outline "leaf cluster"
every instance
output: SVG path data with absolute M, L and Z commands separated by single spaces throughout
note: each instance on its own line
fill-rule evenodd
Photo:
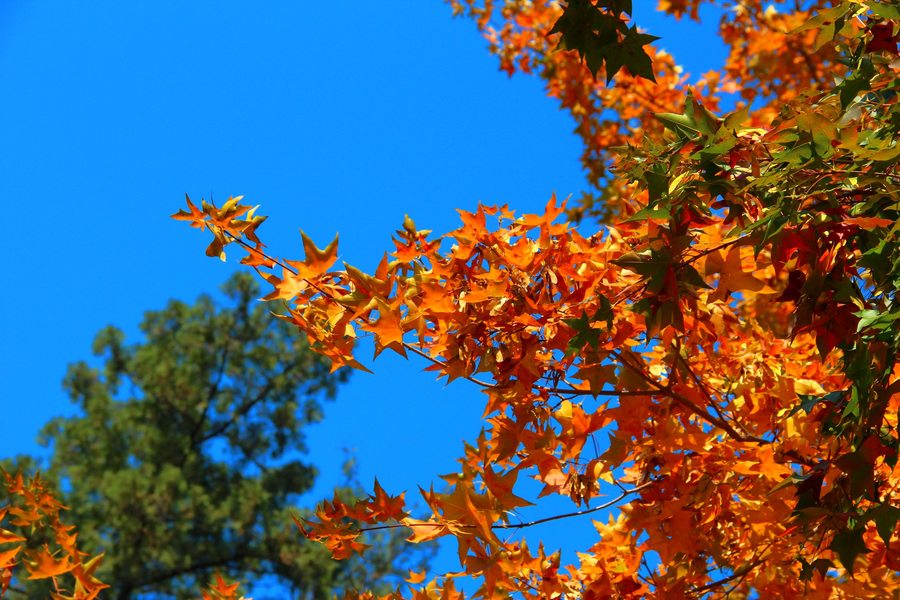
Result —
M 622 14 L 632 15 L 632 0 L 570 0 L 563 6 L 563 11 L 551 30 L 549 34 L 560 34 L 558 49 L 577 51 L 595 77 L 600 70 L 604 69 L 608 84 L 623 67 L 632 75 L 655 81 L 651 59 L 643 47 L 660 38 L 639 32 L 635 25 L 629 26 Z

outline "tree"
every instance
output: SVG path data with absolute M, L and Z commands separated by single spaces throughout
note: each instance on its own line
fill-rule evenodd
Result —
M 610 223 L 586 235 L 560 219 L 565 209 L 551 199 L 544 214 L 516 216 L 507 206 L 461 211 L 462 227 L 438 238 L 407 219 L 394 238 L 395 252 L 370 275 L 352 267 L 334 271 L 336 241 L 322 250 L 304 236 L 305 259 L 284 261 L 268 254 L 256 233 L 264 219 L 235 197 L 221 206 L 191 203 L 175 216 L 213 233 L 209 256 L 236 242 L 285 307 L 283 317 L 308 334 L 313 348 L 337 364 L 363 368 L 352 353 L 357 335 L 372 335 L 377 350 L 417 355 L 448 380 L 465 379 L 486 395 L 485 432 L 466 447 L 459 473 L 447 476 L 448 491 L 422 490 L 431 513 L 414 519 L 403 499 L 377 487 L 366 501 L 326 501 L 300 529 L 342 559 L 364 550 L 363 537 L 373 530 L 406 527 L 412 543 L 451 535 L 457 541 L 462 572 L 480 582 L 476 597 L 680 598 L 685 597 L 887 597 L 897 592 L 900 544 L 894 535 L 900 515 L 897 474 L 900 336 L 898 214 L 898 31 L 900 12 L 895 3 L 872 0 L 765 5 L 757 0 L 726 1 L 721 33 L 732 52 L 724 69 L 689 87 L 669 56 L 645 46 L 651 39 L 629 24 L 631 1 L 518 1 L 453 1 L 456 9 L 476 18 L 506 70 L 537 71 L 576 120 L 585 144 L 584 162 L 595 188 L 572 211 L 576 217 L 598 216 Z M 609 521 L 594 523 L 600 538 L 571 566 L 500 531 L 528 527 L 510 516 L 512 510 L 548 494 L 564 495 L 585 509 L 539 522 L 619 507 Z M 425 574 L 411 578 L 411 597 L 459 597 L 452 572 L 423 583 Z M 672 14 L 696 16 L 701 0 L 664 0 L 659 5 Z M 523 475 L 544 484 L 538 498 L 521 498 Z M 716 115 L 722 94 L 737 94 L 736 111 Z M 609 442 L 588 443 L 603 432 Z
M 498 11 L 491 0 L 453 3 L 478 19 L 507 69 L 537 70 L 578 121 L 595 190 L 575 207 L 574 216 L 599 216 L 607 222 L 589 235 L 561 220 L 565 209 L 552 198 L 543 214 L 518 216 L 506 206 L 461 211 L 462 227 L 438 238 L 406 218 L 394 238 L 395 252 L 370 275 L 350 266 L 335 271 L 337 240 L 322 250 L 304 235 L 304 260 L 275 259 L 256 236 L 263 217 L 234 197 L 221 206 L 188 203 L 175 217 L 214 234 L 206 254 L 220 256 L 225 245 L 238 244 L 284 308 L 282 318 L 307 333 L 312 348 L 338 366 L 365 367 L 353 356 L 357 335 L 372 336 L 377 351 L 418 356 L 447 380 L 465 380 L 485 394 L 485 432 L 466 446 L 459 473 L 445 476 L 449 489 L 421 491 L 430 513 L 414 519 L 404 499 L 376 485 L 371 495 L 354 503 L 335 497 L 295 524 L 306 537 L 323 542 L 335 558 L 348 559 L 365 550 L 373 530 L 406 529 L 413 543 L 449 536 L 457 542 L 462 572 L 433 576 L 411 573 L 409 595 L 416 598 L 459 598 L 455 580 L 465 575 L 478 580 L 477 597 L 683 598 L 688 597 L 891 597 L 900 587 L 898 436 L 900 316 L 900 242 L 898 59 L 900 12 L 894 1 L 795 2 L 790 10 L 752 0 L 727 1 L 721 30 L 732 51 L 725 70 L 687 87 L 669 58 L 647 46 L 651 38 L 630 24 L 629 0 L 508 1 Z M 571 565 L 508 534 L 539 523 L 589 514 L 616 507 L 608 521 L 594 523 L 600 538 Z M 64 569 L 84 588 L 88 570 L 66 528 L 52 522 L 58 554 L 37 546 L 25 556 L 30 574 L 49 578 Z M 23 527 L 57 516 L 58 506 L 34 484 L 10 476 L 7 486 L 20 501 L 0 514 Z M 518 523 L 513 510 L 551 494 L 568 497 L 581 510 Z M 701 0 L 662 0 L 663 10 L 696 16 Z M 719 117 L 717 103 L 724 92 L 740 95 L 736 110 Z M 544 489 L 527 500 L 521 477 L 535 478 Z M 0 555 L 0 570 L 8 572 L 22 546 Z M 3 531 L 0 543 L 19 544 L 24 536 Z M 230 595 L 232 586 L 218 580 L 211 594 Z
M 793 11 L 779 13 L 774 4 L 755 0 L 727 0 L 717 3 L 700 0 L 659 0 L 659 9 L 680 18 L 687 15 L 698 21 L 701 4 L 715 5 L 721 14 L 720 35 L 729 53 L 722 70 L 705 73 L 696 81 L 690 82 L 671 54 L 650 46 L 623 48 L 614 43 L 598 47 L 600 37 L 624 28 L 623 13 L 630 13 L 633 2 L 570 2 L 564 13 L 599 22 L 600 27 L 587 28 L 574 41 L 576 52 L 559 52 L 554 49 L 572 37 L 546 35 L 560 20 L 560 9 L 555 3 L 512 0 L 499 4 L 491 0 L 448 0 L 456 13 L 471 16 L 490 42 L 490 50 L 499 57 L 501 68 L 511 75 L 518 71 L 541 76 L 546 82 L 548 95 L 555 97 L 576 122 L 576 132 L 585 144 L 582 159 L 591 187 L 568 213 L 577 220 L 587 216 L 608 220 L 629 210 L 619 205 L 635 201 L 625 178 L 612 176 L 611 166 L 617 161 L 616 148 L 662 134 L 665 125 L 654 115 L 681 110 L 688 91 L 710 111 L 717 111 L 723 99 L 754 107 L 749 116 L 755 126 L 769 126 L 784 103 L 827 88 L 832 77 L 844 75 L 844 68 L 827 39 L 828 31 L 813 26 L 797 31 L 828 2 L 795 2 Z M 652 71 L 631 71 L 643 77 L 617 77 L 614 86 L 598 84 L 597 74 L 609 77 L 608 66 L 591 71 L 582 67 L 580 56 L 586 56 L 588 64 L 604 64 L 603 51 L 617 53 L 613 66 L 639 61 L 642 53 L 652 60 Z M 604 6 L 616 7 L 618 11 L 605 10 Z
M 60 500 L 69 507 L 67 521 L 79 524 L 79 548 L 107 552 L 92 574 L 111 587 L 103 596 L 114 598 L 195 597 L 198 589 L 212 583 L 214 571 L 245 580 L 263 578 L 287 588 L 295 598 L 327 598 L 337 590 L 363 583 L 363 575 L 378 578 L 392 574 L 397 548 L 390 538 L 383 539 L 371 560 L 345 564 L 333 562 L 321 548 L 302 541 L 289 527 L 298 496 L 311 488 L 317 469 L 304 461 L 304 426 L 322 420 L 322 399 L 332 399 L 346 371 L 333 372 L 286 323 L 272 319 L 266 305 L 256 301 L 260 291 L 249 275 L 239 274 L 225 284 L 223 305 L 204 295 L 194 305 L 173 301 L 163 310 L 148 312 L 141 325 L 143 341 L 126 345 L 122 331 L 110 326 L 96 335 L 94 350 L 104 363 L 97 369 L 81 361 L 71 366 L 64 384 L 80 415 L 52 420 L 42 431 L 43 442 L 54 450 L 45 477 L 57 484 Z M 22 581 L 16 586 L 32 597 L 47 596 L 46 581 Z M 12 494 L 20 496 L 27 485 L 20 480 Z

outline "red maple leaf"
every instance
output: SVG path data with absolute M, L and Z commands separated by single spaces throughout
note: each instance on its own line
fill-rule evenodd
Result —
M 866 45 L 866 52 L 872 52 L 885 51 L 898 56 L 898 40 L 900 40 L 900 36 L 893 33 L 893 22 L 883 22 L 872 25 L 870 29 L 873 37 Z

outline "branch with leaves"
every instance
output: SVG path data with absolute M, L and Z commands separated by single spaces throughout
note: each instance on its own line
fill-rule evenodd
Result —
M 256 235 L 263 218 L 235 197 L 221 206 L 188 203 L 175 217 L 214 234 L 206 254 L 216 256 L 236 241 L 246 252 L 244 259 L 272 288 L 266 299 L 284 302 L 283 318 L 301 330 L 333 365 L 364 369 L 355 352 L 358 337 L 371 336 L 376 351 L 420 356 L 441 377 L 470 381 L 485 395 L 485 432 L 465 448 L 459 472 L 444 477 L 447 490 L 420 490 L 430 514 L 418 520 L 407 513 L 404 494 L 391 495 L 376 484 L 373 494 L 352 504 L 335 497 L 297 526 L 341 558 L 365 551 L 364 531 L 408 526 L 412 543 L 451 535 L 457 542 L 462 573 L 481 582 L 476 598 L 518 592 L 524 596 L 641 597 L 761 590 L 781 597 L 888 594 L 900 585 L 895 573 L 900 562 L 893 538 L 900 514 L 895 494 L 900 378 L 896 294 L 900 195 L 894 173 L 898 159 L 897 44 L 900 15 L 888 1 L 814 2 L 784 13 L 755 0 L 729 3 L 720 30 L 731 51 L 724 71 L 689 87 L 670 56 L 652 48 L 633 23 L 631 2 L 504 2 L 453 1 L 455 9 L 474 17 L 507 71 L 538 72 L 578 123 L 590 180 L 601 191 L 607 224 L 588 237 L 561 219 L 566 209 L 551 198 L 543 214 L 517 215 L 505 205 L 461 212 L 461 227 L 437 238 L 407 218 L 393 237 L 394 252 L 369 275 L 349 265 L 337 269 L 337 239 L 322 250 L 303 234 L 304 259 L 273 258 Z M 496 533 L 614 506 L 619 508 L 607 523 L 595 523 L 600 539 L 572 565 Z M 520 523 L 510 521 L 511 512 L 552 493 L 586 505 L 611 485 L 621 490 L 613 503 Z M 451 576 L 439 576 L 410 593 L 424 598 L 454 590 Z M 696 17 L 700 0 L 661 2 L 667 12 Z M 721 95 L 736 92 L 744 99 L 733 113 L 718 116 Z M 543 486 L 535 497 L 522 493 L 524 476 Z M 597 214 L 587 196 L 569 214 Z M 659 559 L 649 575 L 640 573 L 648 555 Z M 615 75 L 623 65 L 643 79 Z

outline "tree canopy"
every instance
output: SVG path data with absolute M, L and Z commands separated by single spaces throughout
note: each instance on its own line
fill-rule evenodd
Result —
M 376 485 L 368 497 L 351 503 L 337 496 L 295 522 L 300 534 L 323 543 L 335 558 L 345 560 L 366 552 L 374 532 L 402 529 L 412 544 L 447 537 L 457 544 L 460 570 L 447 573 L 414 572 L 389 598 L 537 598 L 890 597 L 900 588 L 898 471 L 900 384 L 897 288 L 900 281 L 898 52 L 900 12 L 895 2 L 814 0 L 772 4 L 754 0 L 724 0 L 720 32 L 730 54 L 723 69 L 688 83 L 671 56 L 654 49 L 631 2 L 616 0 L 450 0 L 457 13 L 473 17 L 506 71 L 536 72 L 575 120 L 592 189 L 570 206 L 551 198 L 542 214 L 519 215 L 507 205 L 460 210 L 461 227 L 439 236 L 406 218 L 394 235 L 392 251 L 371 274 L 347 264 L 337 269 L 337 239 L 322 248 L 303 234 L 304 259 L 277 258 L 258 237 L 264 218 L 237 196 L 221 205 L 188 202 L 174 217 L 213 234 L 206 254 L 216 257 L 230 244 L 245 250 L 242 261 L 271 286 L 266 299 L 283 303 L 281 317 L 308 336 L 311 348 L 339 367 L 366 368 L 356 353 L 358 337 L 372 337 L 377 355 L 387 350 L 424 361 L 428 370 L 484 395 L 484 432 L 464 447 L 458 472 L 443 476 L 446 488 L 419 490 L 427 511 L 413 514 L 404 493 Z M 609 509 L 610 516 L 593 522 L 598 539 L 568 564 L 551 548 L 529 546 L 516 532 L 549 521 L 580 518 Z M 573 510 L 522 522 L 515 511 L 549 495 L 570 499 Z M 660 0 L 660 10 L 696 19 L 703 0 Z M 459 579 L 474 580 L 474 592 L 460 592 Z M 541 491 L 531 494 L 525 478 L 536 480 Z
M 342 559 L 364 550 L 367 530 L 406 526 L 412 542 L 454 536 L 463 573 L 480 582 L 475 597 L 678 597 L 757 593 L 769 597 L 886 596 L 897 588 L 897 414 L 900 401 L 897 364 L 898 182 L 898 8 L 890 2 L 804 2 L 789 6 L 727 1 L 720 31 L 731 52 L 724 69 L 688 86 L 671 57 L 646 45 L 653 38 L 630 25 L 631 2 L 453 2 L 457 11 L 474 17 L 507 71 L 537 72 L 574 117 L 585 143 L 584 162 L 594 189 L 570 210 L 573 217 L 597 216 L 608 223 L 589 233 L 562 221 L 564 207 L 551 198 L 544 214 L 517 216 L 508 206 L 461 210 L 462 227 L 437 238 L 408 219 L 394 237 L 394 252 L 370 275 L 349 265 L 335 271 L 336 241 L 321 250 L 304 236 L 304 260 L 277 259 L 266 251 L 256 231 L 264 219 L 235 197 L 220 207 L 205 202 L 175 215 L 213 233 L 210 256 L 237 241 L 286 309 L 284 317 L 308 334 L 314 348 L 337 364 L 365 368 L 354 353 L 356 336 L 372 335 L 377 350 L 418 355 L 447 380 L 467 380 L 485 394 L 485 431 L 465 449 L 459 473 L 445 476 L 449 490 L 421 490 L 431 514 L 413 517 L 403 497 L 377 488 L 367 502 L 326 502 L 300 529 Z M 595 522 L 599 540 L 571 565 L 502 531 L 533 525 L 517 521 L 514 510 L 550 494 L 568 496 L 584 513 L 617 505 L 609 522 Z M 455 597 L 457 573 L 411 578 L 412 597 Z M 700 1 L 659 3 L 674 15 L 697 15 Z M 521 497 L 523 475 L 544 484 L 537 497 Z M 728 93 L 736 97 L 737 110 L 721 115 L 718 108 Z
M 323 419 L 322 400 L 331 399 L 348 372 L 331 373 L 329 366 L 285 323 L 272 319 L 267 305 L 258 302 L 259 288 L 248 274 L 237 274 L 223 286 L 224 302 L 205 295 L 192 304 L 172 300 L 164 310 L 147 312 L 141 325 L 142 341 L 127 344 L 121 331 L 111 326 L 97 334 L 93 350 L 103 363 L 96 368 L 83 361 L 70 366 L 64 387 L 80 411 L 76 416 L 56 418 L 43 429 L 42 441 L 54 451 L 43 477 L 63 492 L 57 498 L 69 507 L 65 519 L 78 525 L 78 547 L 106 554 L 92 574 L 110 587 L 104 596 L 114 598 L 195 597 L 200 588 L 213 583 L 215 572 L 239 579 L 262 579 L 281 588 L 278 597 L 329 598 L 337 591 L 390 575 L 400 562 L 389 537 L 367 562 L 335 563 L 322 548 L 298 538 L 290 525 L 300 495 L 311 490 L 317 469 L 307 462 L 304 428 Z M 47 596 L 47 578 L 13 583 L 30 597 Z M 39 463 L 19 458 L 20 467 Z

